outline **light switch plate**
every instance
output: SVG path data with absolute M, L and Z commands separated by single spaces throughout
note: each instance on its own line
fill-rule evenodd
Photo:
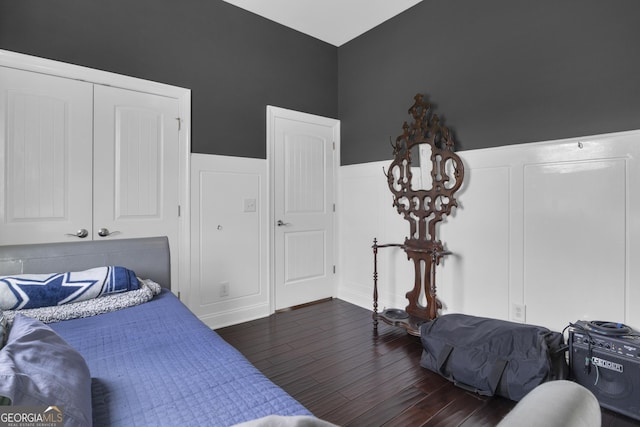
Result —
M 248 198 L 244 199 L 244 212 L 256 212 L 256 199 L 252 198 Z

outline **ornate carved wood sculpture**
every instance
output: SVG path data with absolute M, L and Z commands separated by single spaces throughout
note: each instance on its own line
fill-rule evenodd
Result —
M 431 105 L 425 102 L 422 94 L 416 94 L 414 103 L 408 111 L 413 120 L 411 126 L 404 121 L 402 134 L 398 136 L 393 147 L 394 159 L 387 174 L 388 185 L 393 195 L 395 208 L 410 223 L 410 233 L 402 246 L 410 260 L 414 263 L 415 277 L 414 288 L 405 295 L 410 300 L 405 312 L 420 319 L 433 320 L 442 304 L 436 297 L 435 268 L 444 255 L 448 254 L 441 241 L 437 239 L 437 223 L 443 220 L 457 204 L 454 194 L 461 186 L 464 178 L 464 167 L 462 161 L 454 152 L 454 142 L 448 128 L 441 125 L 439 117 L 431 112 Z M 423 152 L 431 150 L 429 156 L 421 155 L 422 162 L 430 158 L 431 165 L 422 164 L 420 169 L 431 166 L 430 183 L 424 182 L 419 186 L 431 188 L 415 188 L 411 169 L 416 152 Z M 426 307 L 420 303 L 423 290 L 426 300 Z

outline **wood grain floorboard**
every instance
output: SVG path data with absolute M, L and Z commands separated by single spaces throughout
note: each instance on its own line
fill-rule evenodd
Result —
M 490 398 L 478 396 L 456 387 L 440 376 L 419 366 L 422 349 L 419 338 L 406 334 L 403 330 L 380 323 L 378 334 L 373 333 L 370 311 L 337 299 L 274 314 L 266 318 L 218 329 L 218 333 L 241 352 L 268 377 L 319 417 L 343 427 L 374 427 L 453 426 L 474 427 L 495 426 L 514 406 L 515 402 L 499 397 Z M 602 427 L 639 427 L 640 422 L 604 409 Z

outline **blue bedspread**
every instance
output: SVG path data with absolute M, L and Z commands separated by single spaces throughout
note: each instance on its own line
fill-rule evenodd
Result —
M 247 359 L 194 316 L 171 292 L 164 290 L 161 294 L 145 304 L 97 316 L 54 323 L 49 325 L 84 357 L 91 371 L 94 426 L 227 426 L 272 414 L 289 415 L 311 415 L 308 410 L 259 372 Z

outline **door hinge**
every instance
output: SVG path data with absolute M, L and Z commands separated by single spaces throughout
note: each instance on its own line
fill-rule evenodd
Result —
M 181 215 L 181 207 L 182 206 L 178 205 L 178 217 L 182 216 Z
M 334 140 L 332 145 L 333 147 L 334 152 L 336 148 L 336 146 L 335 141 Z
M 337 266 L 333 265 L 333 274 L 337 273 L 336 272 L 336 267 Z
M 336 210 L 336 206 L 334 202 L 333 207 L 333 211 L 335 214 Z
M 178 125 L 178 129 L 180 132 L 181 128 L 181 121 L 182 121 L 180 117 L 176 117 L 175 119 L 177 120 Z
M 181 295 L 180 291 L 178 291 L 177 296 L 179 300 L 181 299 Z

